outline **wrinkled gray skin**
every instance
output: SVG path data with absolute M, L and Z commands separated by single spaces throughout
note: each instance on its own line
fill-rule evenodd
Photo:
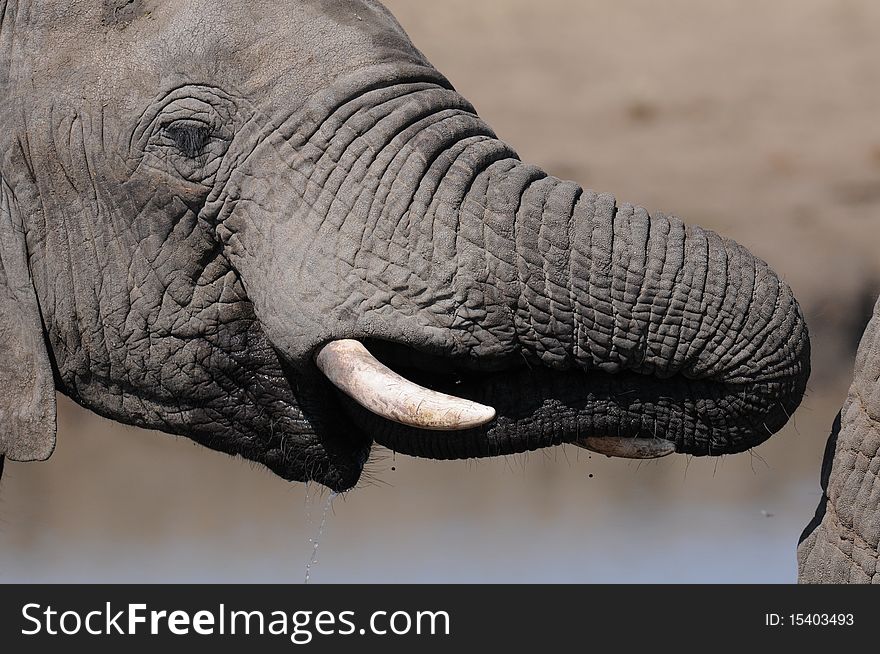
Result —
M 815 516 L 804 532 L 798 549 L 799 579 L 802 583 L 867 583 L 880 584 L 880 302 L 878 302 L 859 348 L 855 366 L 854 379 L 842 410 L 834 424 L 826 449 L 821 476 L 823 495 Z
M 809 372 L 809 338 L 791 290 L 761 261 L 729 239 L 560 180 L 520 161 L 414 47 L 388 11 L 371 0 L 119 0 L 0 0 L 0 173 L 3 183 L 0 349 L 2 450 L 14 461 L 46 458 L 54 445 L 54 387 L 105 417 L 193 438 L 212 448 L 260 462 L 288 480 L 314 480 L 340 491 L 356 484 L 373 441 L 412 455 L 439 458 L 490 456 L 533 450 L 591 435 L 668 439 L 681 454 L 716 455 L 747 450 L 780 429 L 800 402 Z M 318 373 L 312 358 L 317 347 L 339 337 L 362 339 L 376 356 L 417 382 L 497 407 L 498 419 L 479 429 L 444 434 L 401 427 L 360 409 Z

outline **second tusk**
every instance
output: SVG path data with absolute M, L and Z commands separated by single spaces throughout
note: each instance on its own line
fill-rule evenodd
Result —
M 573 443 L 579 447 L 612 457 L 635 459 L 654 459 L 667 456 L 675 452 L 675 443 L 666 440 L 614 437 L 587 437 Z

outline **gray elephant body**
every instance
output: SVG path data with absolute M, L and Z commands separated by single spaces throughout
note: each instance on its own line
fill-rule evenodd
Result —
M 53 385 L 93 411 L 120 421 L 186 435 L 210 447 L 261 462 L 286 479 L 315 480 L 341 491 L 356 483 L 373 440 L 414 455 L 451 458 L 508 454 L 596 436 L 671 440 L 678 452 L 701 455 L 739 452 L 756 445 L 783 426 L 800 401 L 809 372 L 809 340 L 803 318 L 789 288 L 761 261 L 729 239 L 560 180 L 522 162 L 415 48 L 384 7 L 369 0 L 133 2 L 0 1 L 0 143 L 3 195 L 0 294 L 3 342 L 0 452 L 18 461 L 46 458 L 54 445 Z M 441 434 L 389 422 L 337 392 L 313 365 L 315 349 L 336 339 L 360 339 L 383 361 L 430 387 L 495 406 L 499 418 L 484 427 Z
M 821 477 L 823 495 L 815 516 L 804 532 L 798 549 L 799 579 L 802 583 L 867 583 L 880 584 L 880 302 L 878 302 L 859 348 L 856 361 L 853 381 L 843 408 L 835 423 L 826 448 Z

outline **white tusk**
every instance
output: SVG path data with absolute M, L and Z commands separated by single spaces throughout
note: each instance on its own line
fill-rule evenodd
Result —
M 658 439 L 650 439 L 615 437 L 587 437 L 573 443 L 578 446 L 607 456 L 634 459 L 654 459 L 667 456 L 675 452 L 675 446 L 674 442 Z
M 382 417 L 401 424 L 428 430 L 444 431 L 461 430 L 477 427 L 492 421 L 497 416 L 494 408 L 424 388 L 402 377 L 377 360 L 361 342 L 354 340 L 338 340 L 329 343 L 318 350 L 314 358 L 319 369 L 334 385 L 365 408 Z

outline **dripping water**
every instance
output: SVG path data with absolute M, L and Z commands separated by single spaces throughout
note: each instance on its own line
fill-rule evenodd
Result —
M 332 507 L 333 500 L 340 494 L 334 491 L 330 493 L 325 503 L 322 511 L 321 518 L 315 537 L 308 540 L 312 545 L 312 550 L 310 558 L 306 566 L 305 578 L 304 583 L 308 584 L 310 581 L 312 567 L 318 563 L 318 553 L 320 540 L 324 530 L 330 508 Z M 308 509 L 310 512 L 310 505 Z
M 305 521 L 307 528 L 311 529 L 312 521 L 312 510 L 314 502 L 314 499 L 320 491 L 319 491 L 317 486 L 313 487 L 311 484 L 307 483 L 304 503 L 305 507 Z

